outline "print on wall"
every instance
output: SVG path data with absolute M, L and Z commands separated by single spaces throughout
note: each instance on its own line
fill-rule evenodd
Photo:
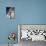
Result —
M 9 19 L 15 19 L 15 7 L 6 7 L 6 14 Z
M 17 36 L 21 36 L 18 38 L 21 40 L 25 40 L 23 39 L 27 40 L 38 41 L 46 41 L 46 25 L 33 25 L 27 24 L 29 25 L 25 24 L 20 25 L 22 24 L 18 25 L 18 28 L 19 32 L 17 32 L 21 34 Z

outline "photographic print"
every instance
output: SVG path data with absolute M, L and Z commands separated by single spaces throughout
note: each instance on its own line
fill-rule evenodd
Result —
M 15 19 L 15 7 L 6 7 L 6 14 L 9 19 Z
M 20 44 L 20 46 L 28 46 L 26 45 L 30 46 L 35 43 L 35 44 L 39 43 L 43 42 L 41 43 L 46 42 L 46 25 L 35 25 L 31 24 L 33 25 L 29 24 L 19 24 L 18 27 L 18 40 Z

